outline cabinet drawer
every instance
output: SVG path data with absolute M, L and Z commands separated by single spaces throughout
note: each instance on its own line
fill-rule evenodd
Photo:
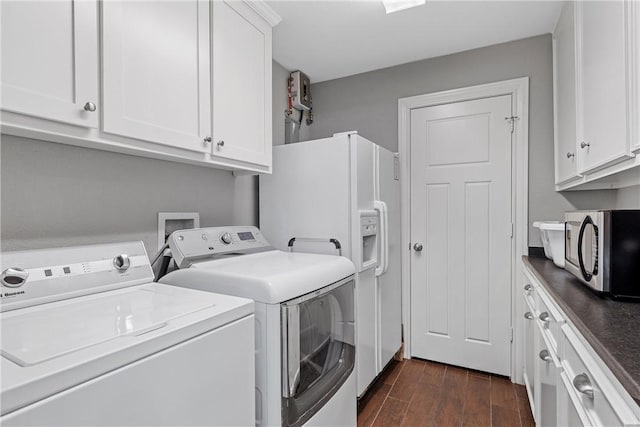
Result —
M 565 324 L 561 328 L 563 333 L 561 362 L 568 378 L 571 382 L 570 393 L 577 398 L 592 424 L 606 426 L 637 425 L 638 421 L 630 408 L 603 371 L 599 367 L 590 355 L 592 351 L 586 348 L 571 327 Z M 582 386 L 582 392 L 577 389 Z
M 543 332 L 544 337 L 550 344 L 554 352 L 558 355 L 558 344 L 560 340 L 561 331 L 560 328 L 566 322 L 558 309 L 552 304 L 550 299 L 542 289 L 541 289 L 536 292 L 535 299 L 535 306 L 537 310 L 537 320 Z

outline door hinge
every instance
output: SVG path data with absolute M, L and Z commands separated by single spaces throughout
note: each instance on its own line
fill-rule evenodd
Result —
M 510 237 L 512 238 L 514 237 L 515 229 L 515 224 L 513 223 L 511 223 L 510 232 Z
M 512 327 L 510 330 L 510 342 L 513 343 L 514 335 L 514 330 Z
M 511 116 L 509 117 L 505 117 L 505 120 L 508 121 L 511 126 L 511 133 L 514 133 L 515 125 L 515 121 L 520 119 L 519 118 L 518 116 Z

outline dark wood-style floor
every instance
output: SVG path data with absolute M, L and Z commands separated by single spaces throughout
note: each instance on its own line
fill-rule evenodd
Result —
M 358 427 L 373 426 L 466 426 L 533 427 L 534 423 L 524 386 L 513 384 L 507 378 L 437 363 L 413 359 L 400 362 L 392 361 L 390 365 L 361 400 L 359 405 L 358 420 Z

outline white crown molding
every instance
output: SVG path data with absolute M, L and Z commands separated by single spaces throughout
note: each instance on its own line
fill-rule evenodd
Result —
M 277 25 L 282 21 L 282 17 L 275 12 L 267 3 L 262 0 L 250 0 L 244 2 L 250 7 L 264 19 L 273 27 Z

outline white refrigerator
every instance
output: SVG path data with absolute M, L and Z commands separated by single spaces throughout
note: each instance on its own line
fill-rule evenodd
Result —
M 278 249 L 288 250 L 290 239 L 295 238 L 296 251 L 325 252 L 334 248 L 314 246 L 314 242 L 327 242 L 334 238 L 340 243 L 342 254 L 352 260 L 356 267 L 356 367 L 358 396 L 361 396 L 401 346 L 400 196 L 398 159 L 395 154 L 352 132 L 345 132 L 327 138 L 273 147 L 273 174 L 260 176 L 260 228 L 269 242 Z

